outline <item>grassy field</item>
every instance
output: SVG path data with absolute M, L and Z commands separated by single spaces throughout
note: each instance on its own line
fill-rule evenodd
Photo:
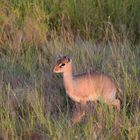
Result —
M 123 140 L 128 139 L 136 140 L 140 139 L 140 46 L 139 42 L 140 32 L 140 0 L 111 0 L 102 1 L 96 0 L 48 0 L 23 0 L 1 0 L 0 3 L 0 139 L 9 140 L 56 140 L 92 140 L 96 139 L 103 140 Z M 56 61 L 56 57 L 59 53 L 70 56 L 73 60 L 73 72 L 80 73 L 90 71 L 97 71 L 109 74 L 113 77 L 116 85 L 121 83 L 123 94 L 121 111 L 119 112 L 102 103 L 90 103 L 87 111 L 87 115 L 81 123 L 74 125 L 70 124 L 70 119 L 74 102 L 69 99 L 66 94 L 63 86 L 62 75 L 55 74 L 51 71 Z

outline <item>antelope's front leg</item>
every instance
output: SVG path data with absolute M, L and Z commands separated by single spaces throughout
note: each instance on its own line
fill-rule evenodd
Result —
M 75 107 L 76 105 L 72 118 L 72 123 L 74 124 L 79 123 L 84 116 L 85 116 L 86 108 L 86 102 L 82 102 L 78 103 L 75 103 Z

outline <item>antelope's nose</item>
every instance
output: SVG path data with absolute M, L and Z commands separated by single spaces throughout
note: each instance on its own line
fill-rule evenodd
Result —
M 56 68 L 53 68 L 53 72 L 56 73 Z

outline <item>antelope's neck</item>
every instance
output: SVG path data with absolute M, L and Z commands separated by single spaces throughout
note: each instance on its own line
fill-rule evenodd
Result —
M 72 72 L 72 68 L 70 68 L 69 71 L 68 71 L 64 73 L 63 74 L 64 85 L 66 90 L 67 94 L 71 94 L 69 93 L 73 92 L 73 79 Z

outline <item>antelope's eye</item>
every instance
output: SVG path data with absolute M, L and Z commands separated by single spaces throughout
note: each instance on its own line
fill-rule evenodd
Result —
M 66 65 L 63 63 L 61 65 L 60 63 L 60 68 L 61 68 Z

